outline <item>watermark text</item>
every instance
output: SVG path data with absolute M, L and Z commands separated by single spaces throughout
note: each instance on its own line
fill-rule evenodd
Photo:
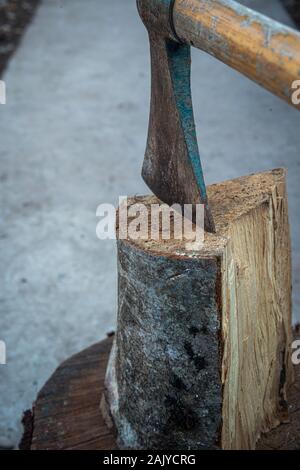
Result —
M 6 85 L 4 81 L 2 80 L 0 80 L 0 104 L 5 105 L 6 103 Z
M 299 365 L 300 363 L 300 339 L 293 341 L 292 346 L 293 351 L 295 351 L 292 354 L 292 363 L 295 365 Z
M 4 341 L 0 340 L 0 365 L 5 365 L 6 363 L 6 345 Z
M 292 84 L 292 90 L 296 90 L 292 92 L 291 99 L 293 104 L 295 105 L 299 105 L 300 103 L 300 80 L 295 80 Z
M 96 216 L 101 218 L 97 225 L 96 232 L 98 239 L 103 240 L 116 238 L 115 226 L 117 221 L 118 233 L 118 239 L 143 240 L 179 240 L 184 241 L 185 250 L 198 250 L 203 246 L 204 240 L 204 205 L 200 204 L 185 204 L 183 207 L 177 203 L 170 206 L 166 204 L 144 204 L 143 202 L 129 203 L 126 196 L 119 197 L 119 207 L 118 212 L 112 204 L 100 204 L 97 209 Z

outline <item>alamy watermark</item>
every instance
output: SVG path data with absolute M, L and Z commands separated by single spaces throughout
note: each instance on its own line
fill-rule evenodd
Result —
M 6 363 L 6 345 L 4 341 L 0 340 L 0 365 L 5 365 Z
M 292 354 L 292 363 L 295 365 L 299 365 L 300 363 L 300 339 L 293 341 L 292 346 L 292 350 L 294 351 Z
M 6 103 L 6 85 L 4 81 L 2 80 L 0 80 L 0 104 L 1 104 L 5 105 Z
M 299 105 L 300 103 L 300 80 L 295 80 L 292 84 L 292 90 L 295 90 L 292 92 L 291 99 L 293 104 L 295 105 Z
M 109 239 L 116 239 L 116 234 L 115 227 L 117 218 L 118 236 L 119 239 L 141 240 L 180 240 L 184 242 L 184 246 L 186 250 L 198 250 L 202 248 L 204 241 L 204 205 L 200 204 L 185 204 L 183 207 L 177 203 L 170 206 L 166 204 L 144 204 L 141 202 L 132 203 L 128 204 L 128 200 L 126 196 L 119 197 L 119 207 L 118 212 L 112 204 L 100 204 L 97 209 L 96 216 L 101 218 L 97 225 L 96 232 L 98 239 L 102 240 Z

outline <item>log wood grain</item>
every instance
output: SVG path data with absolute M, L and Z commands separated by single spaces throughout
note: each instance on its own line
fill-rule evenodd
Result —
M 33 408 L 33 432 L 31 450 L 36 450 L 40 449 L 49 450 L 53 449 L 60 450 L 66 449 L 73 450 L 115 449 L 115 439 L 104 423 L 100 410 L 100 402 L 107 362 L 112 342 L 111 337 L 107 339 L 85 350 L 62 363 L 40 392 Z

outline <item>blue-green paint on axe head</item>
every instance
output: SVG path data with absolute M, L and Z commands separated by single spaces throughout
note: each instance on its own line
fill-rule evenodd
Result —
M 151 91 L 151 104 L 147 145 L 142 173 L 143 178 L 149 187 L 158 198 L 169 205 L 175 204 L 197 204 L 201 203 L 205 205 L 205 231 L 215 232 L 214 221 L 208 203 L 206 190 L 198 147 L 194 119 L 191 92 L 191 56 L 190 45 L 179 43 L 172 21 L 173 0 L 137 0 L 138 10 L 143 21 L 148 30 L 150 43 L 152 80 Z

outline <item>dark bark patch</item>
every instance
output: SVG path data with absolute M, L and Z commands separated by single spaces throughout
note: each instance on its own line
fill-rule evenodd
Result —
M 206 361 L 204 357 L 200 355 L 194 353 L 192 346 L 187 340 L 184 344 L 184 348 L 192 362 L 193 362 L 198 372 L 199 372 L 205 368 L 206 366 Z

